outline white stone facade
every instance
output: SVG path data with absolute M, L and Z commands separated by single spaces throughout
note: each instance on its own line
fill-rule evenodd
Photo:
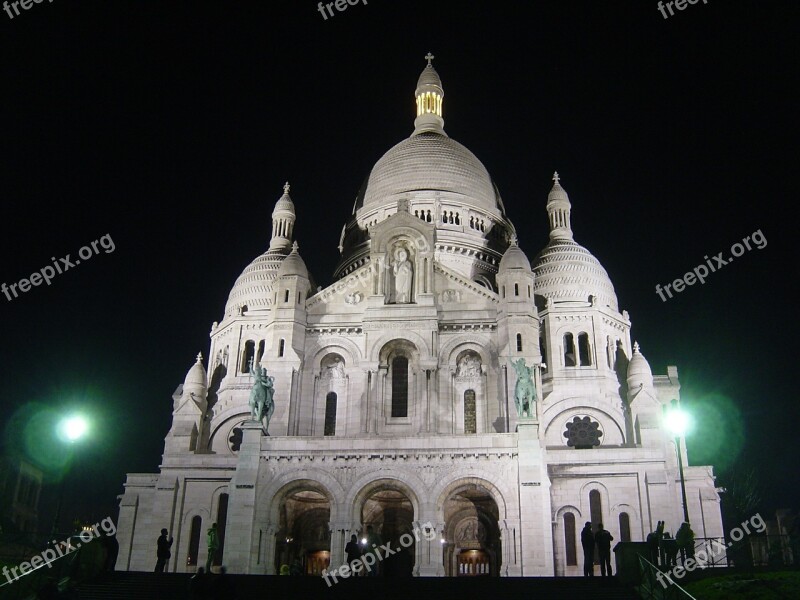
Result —
M 683 519 L 675 443 L 663 425 L 664 411 L 680 394 L 676 367 L 656 378 L 631 340 L 629 315 L 618 309 L 613 285 L 597 259 L 572 240 L 569 199 L 557 176 L 547 203 L 551 241 L 531 264 L 520 248 L 497 189 L 478 158 L 443 132 L 441 81 L 429 62 L 419 80 L 414 134 L 381 157 L 363 186 L 341 237 L 335 284 L 316 290 L 292 236 L 296 213 L 287 188 L 275 207 L 270 245 L 237 279 L 221 322 L 213 324 L 207 372 L 200 356 L 173 397 L 173 419 L 159 474 L 129 474 L 120 503 L 118 568 L 151 571 L 160 528 L 167 527 L 175 537 L 170 570 L 189 571 L 206 562 L 206 529 L 218 519 L 225 532 L 221 559 L 231 572 L 273 574 L 297 557 L 309 574 L 342 564 L 349 535 L 364 536 L 368 524 L 395 547 L 399 538 L 429 524 L 437 531 L 433 542 L 417 534 L 408 552 L 382 566 L 385 571 L 435 577 L 477 573 L 507 576 L 579 575 L 582 571 L 579 536 L 583 522 L 601 520 L 616 539 L 643 540 L 660 519 L 674 533 Z M 689 516 L 697 537 L 722 536 L 719 500 L 711 467 L 685 468 Z M 275 408 L 267 437 L 249 417 L 250 360 L 275 377 Z M 538 398 L 531 415 L 518 418 L 514 400 L 516 377 L 511 361 L 522 358 L 533 369 Z

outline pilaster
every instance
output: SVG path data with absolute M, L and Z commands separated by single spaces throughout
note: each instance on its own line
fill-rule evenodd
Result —
M 230 485 L 230 497 L 226 528 L 225 553 L 225 563 L 231 573 L 246 574 L 255 568 L 256 560 L 252 555 L 252 540 L 255 518 L 255 508 L 256 486 L 259 468 L 261 440 L 263 435 L 261 424 L 253 420 L 242 423 L 243 438 L 239 453 L 236 470 Z

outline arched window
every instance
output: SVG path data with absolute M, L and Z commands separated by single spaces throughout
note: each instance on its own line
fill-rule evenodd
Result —
M 284 303 L 288 303 L 289 301 L 289 289 L 285 290 Z
M 477 433 L 476 397 L 476 393 L 473 389 L 469 389 L 464 392 L 464 434 L 472 434 Z
M 262 340 L 259 343 L 258 348 L 258 352 L 257 352 L 255 364 L 257 365 L 261 363 L 262 358 L 264 354 L 265 346 L 265 342 L 266 341 Z
M 576 360 L 574 338 L 572 333 L 566 333 L 563 338 L 564 352 L 564 363 L 566 367 L 572 367 L 576 366 Z
M 539 339 L 540 353 L 542 360 L 543 363 L 547 364 L 548 360 L 547 362 L 546 347 L 544 337 L 540 337 Z
M 620 540 L 622 542 L 631 542 L 630 523 L 630 519 L 628 513 L 624 512 L 619 514 Z
M 566 512 L 563 517 L 566 555 L 566 562 L 567 566 L 576 566 L 577 564 L 576 522 L 574 514 L 570 512 Z
M 326 397 L 325 411 L 324 432 L 324 436 L 335 436 L 337 405 L 337 394 L 331 390 Z
M 285 341 L 284 339 L 280 339 L 278 353 L 278 357 L 283 357 L 285 352 Z
M 578 337 L 578 346 L 579 354 L 580 366 L 591 366 L 591 354 L 588 333 L 580 333 Z
M 391 413 L 391 417 L 407 417 L 408 413 L 408 359 L 403 356 L 397 356 L 392 360 L 391 367 L 392 386 Z
M 501 292 L 502 298 L 505 298 L 505 286 L 501 286 Z
M 531 286 L 529 285 L 527 286 L 527 290 L 528 298 L 532 297 L 531 296 Z
M 514 294 L 515 296 L 519 296 L 519 287 L 518 283 L 515 283 L 514 286 Z
M 600 523 L 602 523 L 602 512 L 600 491 L 596 490 L 591 490 L 589 494 L 589 501 L 591 521 L 594 529 Z
M 220 494 L 217 515 L 217 528 L 219 544 L 216 555 L 213 560 L 212 565 L 222 565 L 223 563 L 225 536 L 229 496 L 227 493 Z
M 522 335 L 518 332 L 516 335 L 516 343 L 517 351 L 522 353 L 523 349 Z
M 255 341 L 249 340 L 245 342 L 244 349 L 242 353 L 242 357 L 241 361 L 240 370 L 241 373 L 248 373 L 249 371 L 251 361 L 254 359 L 255 349 Z
M 191 521 L 189 540 L 189 545 L 187 555 L 187 566 L 192 566 L 197 565 L 198 559 L 200 541 L 201 537 L 202 519 L 200 516 L 194 516 Z

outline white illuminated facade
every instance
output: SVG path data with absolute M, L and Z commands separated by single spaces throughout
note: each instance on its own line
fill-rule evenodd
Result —
M 602 522 L 617 540 L 642 541 L 660 519 L 674 533 L 683 519 L 676 446 L 664 422 L 664 411 L 680 394 L 676 367 L 656 377 L 631 337 L 630 315 L 619 308 L 614 286 L 596 258 L 573 239 L 570 200 L 557 175 L 547 198 L 541 197 L 542 224 L 549 222 L 549 241 L 531 262 L 516 241 L 534 244 L 539 236 L 515 230 L 494 182 L 478 157 L 444 132 L 442 83 L 429 58 L 417 85 L 415 130 L 378 160 L 356 198 L 339 240 L 340 260 L 331 285 L 317 289 L 292 235 L 297 215 L 288 184 L 274 208 L 270 241 L 235 281 L 222 319 L 212 325 L 207 360 L 200 356 L 172 397 L 173 420 L 158 474 L 129 474 L 120 500 L 118 569 L 153 570 L 155 541 L 164 526 L 175 536 L 170 569 L 189 572 L 206 562 L 205 532 L 217 520 L 224 540 L 220 559 L 233 573 L 274 574 L 297 558 L 310 575 L 342 564 L 351 533 L 361 538 L 369 525 L 395 548 L 401 536 L 429 523 L 435 531 L 434 542 L 423 537 L 381 566 L 385 574 L 530 576 L 581 575 L 580 534 L 584 521 Z M 697 537 L 722 536 L 719 500 L 710 466 L 685 468 L 689 515 Z M 250 360 L 275 376 L 275 407 L 267 436 L 249 420 Z M 538 398 L 531 415 L 519 417 L 515 408 L 516 373 L 512 362 L 521 359 L 533 369 Z M 532 201 L 527 197 L 508 204 L 517 211 Z

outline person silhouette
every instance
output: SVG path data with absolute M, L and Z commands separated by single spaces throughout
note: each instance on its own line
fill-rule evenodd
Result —
M 173 538 L 168 536 L 168 530 L 163 527 L 161 534 L 157 540 L 157 562 L 154 571 L 160 573 L 164 572 L 168 560 L 171 556 L 171 552 L 170 550 L 173 542 Z
M 587 521 L 581 532 L 581 543 L 584 555 L 584 576 L 593 576 L 594 572 L 594 559 L 595 537 L 591 527 L 591 522 Z
M 603 528 L 603 524 L 599 522 L 597 531 L 595 534 L 595 542 L 597 546 L 600 563 L 601 575 L 603 577 L 612 577 L 612 571 L 610 561 L 610 548 L 611 542 L 614 538 L 608 531 Z

